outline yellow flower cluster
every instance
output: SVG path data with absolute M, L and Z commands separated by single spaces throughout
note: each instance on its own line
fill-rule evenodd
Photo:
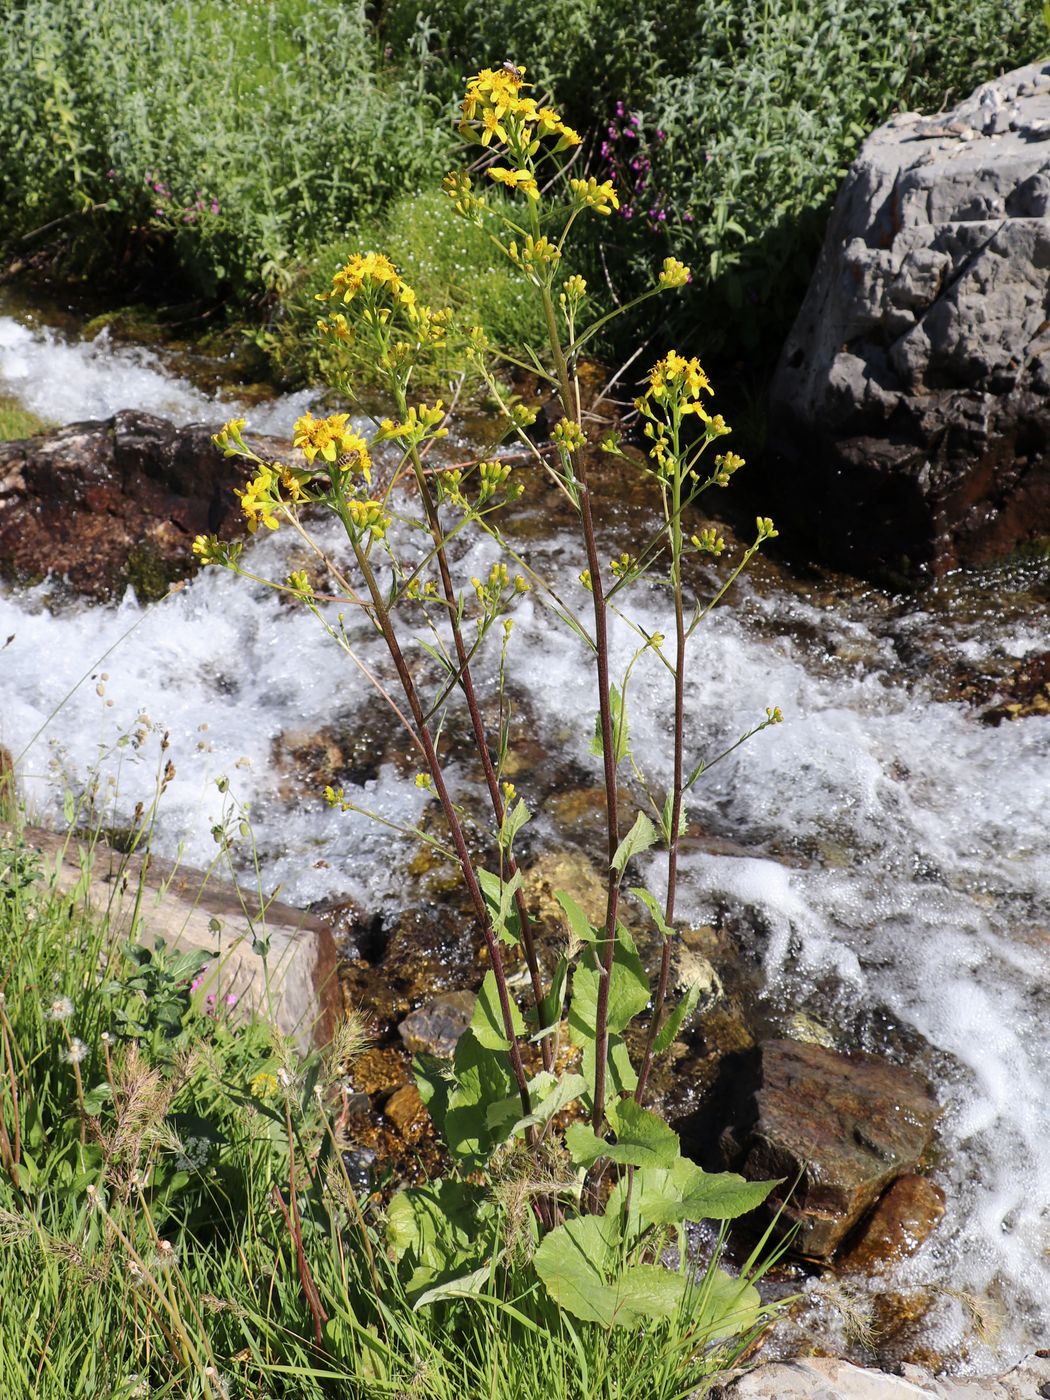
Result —
M 611 568 L 613 575 L 617 578 L 624 578 L 628 576 L 636 566 L 636 561 L 630 553 L 624 552 L 620 556 L 616 557 L 611 560 Z
M 442 400 L 437 400 L 431 408 L 424 403 L 409 408 L 404 423 L 397 423 L 388 418 L 383 420 L 375 441 L 395 440 L 403 442 L 407 445 L 415 445 L 427 438 L 438 439 L 448 436 L 448 429 L 437 425 L 442 423 L 446 415 Z
M 308 598 L 312 596 L 314 591 L 307 574 L 305 570 L 291 571 L 287 576 L 286 583 L 288 589 L 303 598 Z
M 721 555 L 724 551 L 726 546 L 724 537 L 720 536 L 713 527 L 707 527 L 691 537 L 691 543 L 699 552 L 708 553 L 716 557 Z
M 468 80 L 462 107 L 461 134 L 469 135 L 473 124 L 480 125 L 480 142 L 487 147 L 493 140 L 530 155 L 537 153 L 539 140 L 557 136 L 556 152 L 581 144 L 580 135 L 565 124 L 555 110 L 539 105 L 533 98 L 522 95 L 522 89 L 531 85 L 524 82 L 524 71 L 509 63 L 496 70 L 486 68 Z
M 578 451 L 584 447 L 586 443 L 585 435 L 581 427 L 574 419 L 564 418 L 552 430 L 552 440 L 562 449 L 566 452 Z
M 200 534 L 195 537 L 192 544 L 192 551 L 203 566 L 214 565 L 233 566 L 243 551 L 243 546 L 239 541 L 221 542 L 217 536 Z
M 377 538 L 384 538 L 391 521 L 382 501 L 351 498 L 347 503 L 349 514 L 354 526 L 361 532 L 367 531 Z
M 413 601 L 429 601 L 437 598 L 438 594 L 437 585 L 432 580 L 422 581 L 416 576 L 411 578 L 406 582 L 403 593 L 406 598 Z
M 569 183 L 575 200 L 579 206 L 592 208 L 601 215 L 608 215 L 614 210 L 618 210 L 620 206 L 618 196 L 611 180 L 607 180 L 599 183 L 594 176 L 587 179 L 573 178 Z
M 248 482 L 244 491 L 234 491 L 240 500 L 242 512 L 246 518 L 249 532 L 254 534 L 260 522 L 271 530 L 276 530 L 279 523 L 274 513 L 274 506 L 279 503 L 278 491 L 279 475 L 275 468 L 262 464 L 253 478 Z
M 368 442 L 358 434 L 347 429 L 349 414 L 332 415 L 324 419 L 315 419 L 307 412 L 295 422 L 293 444 L 302 450 L 311 466 L 319 455 L 323 461 L 361 473 L 367 482 L 371 480 L 371 461 Z
M 706 420 L 708 416 L 699 402 L 701 392 L 713 395 L 713 390 L 705 372 L 696 358 L 687 359 L 671 350 L 666 357 L 658 362 L 650 372 L 647 397 L 657 402 L 679 400 L 682 414 L 697 414 Z
M 442 182 L 442 189 L 453 201 L 456 212 L 473 223 L 480 226 L 481 220 L 481 211 L 485 206 L 483 199 L 472 193 L 473 183 L 469 174 L 465 171 L 447 173 Z
M 247 450 L 242 437 L 242 433 L 248 421 L 243 418 L 234 418 L 227 421 L 219 431 L 213 435 L 212 440 L 224 453 L 227 457 L 237 455 Z
M 663 262 L 662 269 L 659 275 L 659 284 L 662 288 L 669 289 L 677 288 L 686 285 L 691 279 L 691 271 L 686 265 L 673 257 L 666 257 Z
M 348 305 L 364 287 L 387 291 L 395 300 L 407 306 L 415 305 L 415 292 L 402 280 L 392 262 L 382 253 L 354 254 L 344 266 L 334 274 L 331 292 L 319 294 L 318 300 L 340 298 Z
M 574 311 L 579 306 L 586 294 L 587 285 L 586 280 L 581 276 L 576 274 L 569 277 L 563 284 L 563 290 L 559 297 L 562 304 L 571 306 Z
M 731 476 L 745 464 L 745 459 L 732 451 L 715 457 L 715 470 L 714 482 L 721 487 L 728 486 Z
M 561 253 L 558 247 L 545 236 L 535 238 L 528 233 L 520 250 L 516 241 L 512 240 L 509 244 L 507 250 L 512 261 L 519 266 L 535 281 L 546 281 L 546 269 L 552 269 L 560 259 Z
M 522 190 L 529 198 L 539 201 L 539 190 L 535 177 L 532 172 L 525 168 L 513 169 L 505 167 L 494 166 L 489 168 L 487 172 L 488 176 L 512 190 Z
M 496 461 L 486 461 L 479 464 L 479 503 L 484 503 L 493 497 L 499 489 L 505 486 L 511 475 L 512 469 L 509 465 Z

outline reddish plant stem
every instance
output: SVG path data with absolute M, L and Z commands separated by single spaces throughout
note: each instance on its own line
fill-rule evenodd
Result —
M 618 799 L 616 773 L 616 737 L 614 733 L 610 691 L 607 615 L 592 517 L 589 490 L 581 466 L 578 471 L 582 521 L 593 595 L 600 726 L 602 735 L 604 779 L 606 789 L 608 862 L 605 936 L 600 963 L 595 1030 L 595 1082 L 592 1124 L 594 1131 L 600 1134 L 604 1122 L 609 1038 L 608 1025 L 608 1006 L 615 948 L 620 879 L 612 863 L 619 843 Z
M 460 684 L 464 695 L 498 831 L 502 831 L 505 808 L 473 682 L 468 651 L 458 621 L 457 599 L 448 564 L 438 512 L 429 491 L 419 457 L 413 452 L 413 465 L 433 542 L 459 665 Z M 539 1026 L 543 999 L 543 984 L 524 895 L 519 887 L 514 898 Z M 549 1071 L 553 1068 L 554 1056 L 551 1036 L 544 1036 L 541 1049 L 544 1068 Z M 510 879 L 516 875 L 518 868 L 509 850 L 506 857 Z
M 674 760 L 670 834 L 668 847 L 667 888 L 664 919 L 668 928 L 673 928 L 676 897 L 679 836 L 683 798 L 684 756 L 684 702 L 686 638 L 679 563 L 676 567 L 675 587 L 676 642 L 674 725 Z M 653 1047 L 661 1024 L 669 980 L 672 945 L 671 936 L 665 933 L 658 982 L 635 1097 L 639 1104 L 643 1104 L 653 1060 Z
M 486 943 L 497 988 L 505 1034 L 509 1044 L 509 1055 L 524 1114 L 531 1114 L 531 1102 L 519 1044 L 514 1028 L 512 1006 L 500 949 L 476 875 L 459 818 L 444 781 L 443 771 L 434 746 L 414 681 L 398 642 L 378 582 L 367 558 L 357 541 L 352 523 L 345 516 L 343 522 L 371 596 L 375 620 L 386 643 L 405 695 L 434 786 L 445 816 L 479 925 Z M 527 1136 L 531 1146 L 535 1132 L 530 1129 Z
M 595 626 L 596 671 L 599 694 L 599 721 L 602 738 L 606 795 L 608 860 L 605 938 L 600 959 L 595 1031 L 595 1080 L 591 1127 L 599 1135 L 604 1124 L 609 1036 L 608 1027 L 608 1007 L 614 957 L 620 880 L 612 862 L 619 843 L 619 828 L 616 771 L 616 754 L 610 694 L 607 613 L 594 528 L 590 494 L 582 453 L 578 451 L 573 454 L 573 467 L 578 485 L 581 520 L 590 576 Z M 548 334 L 555 365 L 563 414 L 567 420 L 578 421 L 550 291 L 543 287 L 542 298 Z M 591 1209 L 597 1209 L 596 1190 L 594 1186 L 590 1193 Z

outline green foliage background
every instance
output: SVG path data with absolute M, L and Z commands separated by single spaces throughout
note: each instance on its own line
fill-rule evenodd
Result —
M 668 216 L 655 234 L 643 217 L 603 221 L 582 253 L 584 273 L 626 298 L 667 251 L 692 263 L 698 277 L 668 333 L 709 355 L 734 345 L 756 359 L 773 357 L 807 282 L 834 189 L 867 132 L 898 109 L 939 109 L 997 73 L 1032 60 L 1046 49 L 1041 9 L 1030 0 L 912 3 L 900 0 L 711 0 L 700 8 L 691 0 L 572 0 L 529 8 L 507 0 L 396 0 L 374 8 L 356 0 L 18 0 L 0 14 L 0 241 L 19 256 L 49 240 L 61 249 L 62 266 L 153 282 L 164 300 L 174 285 L 192 295 L 265 302 L 269 316 L 302 285 L 304 265 L 332 261 L 322 250 L 356 239 L 371 247 L 392 231 L 388 211 L 413 224 L 411 197 L 456 159 L 455 104 L 467 74 L 510 57 L 522 64 L 586 137 L 583 161 L 601 174 L 600 145 L 618 101 L 640 117 L 640 153 L 652 160 L 651 194 Z M 433 283 L 444 286 L 464 250 L 428 238 Z M 144 179 L 151 170 L 172 193 L 159 216 Z M 200 191 L 207 207 L 197 218 L 182 219 Z M 506 312 L 505 291 L 492 296 L 496 323 Z M 648 328 L 624 325 L 625 341 Z M 482 275 L 501 275 L 491 255 Z

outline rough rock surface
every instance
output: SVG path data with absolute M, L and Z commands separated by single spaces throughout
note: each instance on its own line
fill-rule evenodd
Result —
M 461 1035 L 466 1031 L 472 1017 L 477 995 L 468 991 L 453 991 L 441 995 L 409 1014 L 400 1024 L 399 1033 L 406 1049 L 413 1053 L 424 1053 L 443 1058 L 451 1058 Z
M 236 998 L 234 1016 L 249 1008 L 268 1018 L 305 1051 L 312 1045 L 328 1044 L 343 1009 L 334 942 L 329 927 L 308 913 L 274 900 L 267 907 L 265 930 L 270 945 L 267 966 L 253 948 L 253 933 L 264 926 L 246 916 L 245 901 L 234 887 L 199 871 L 151 856 L 126 855 L 92 839 L 91 876 L 86 898 L 93 907 L 109 910 L 111 929 L 129 932 L 133 918 L 139 918 L 137 937 L 149 947 L 160 937 L 170 946 L 219 954 L 204 976 L 204 989 L 221 1003 L 225 997 Z M 79 840 L 29 826 L 20 832 L 22 839 L 39 851 L 55 869 L 57 886 L 64 891 L 81 890 L 87 862 Z M 0 823 L 0 838 L 16 829 Z
M 211 441 L 212 427 L 198 424 L 179 429 L 165 419 L 126 410 L 107 420 L 76 423 L 39 437 L 0 444 L 0 575 L 33 580 L 49 575 L 65 576 L 74 588 L 99 598 L 108 598 L 131 582 L 146 599 L 160 596 L 173 581 L 193 571 L 192 541 L 197 533 L 214 532 L 227 539 L 240 530 L 240 511 L 233 489 L 243 484 L 245 472 L 241 459 L 223 457 Z M 261 454 L 277 454 L 286 444 L 264 438 L 253 442 Z
M 741 1106 L 741 1119 L 723 1135 L 727 1156 L 751 1179 L 786 1178 L 782 1192 L 791 1192 L 783 1217 L 799 1226 L 793 1247 L 804 1256 L 828 1258 L 895 1179 L 916 1169 L 930 1141 L 939 1110 L 926 1085 L 914 1075 L 878 1057 L 858 1052 L 846 1055 L 818 1044 L 772 1039 L 759 1047 L 752 1092 Z
M 1040 1355 L 1028 1358 L 1004 1376 L 974 1379 L 934 1378 L 918 1367 L 904 1366 L 902 1377 L 862 1368 L 834 1358 L 800 1358 L 789 1362 L 766 1365 L 725 1378 L 712 1389 L 709 1400 L 1037 1400 L 1050 1395 L 1050 1359 Z
M 936 1184 L 921 1175 L 908 1174 L 900 1177 L 891 1184 L 861 1227 L 859 1235 L 838 1262 L 840 1272 L 845 1270 L 868 1273 L 888 1263 L 915 1253 L 939 1224 L 945 1213 L 945 1194 Z
M 839 192 L 812 284 L 782 354 L 771 392 L 770 486 L 783 489 L 777 508 L 797 544 L 816 546 L 826 559 L 863 573 L 887 574 L 983 563 L 1050 535 L 1050 123 L 1050 64 L 1035 64 L 989 82 L 953 110 L 933 117 L 900 114 L 868 138 Z

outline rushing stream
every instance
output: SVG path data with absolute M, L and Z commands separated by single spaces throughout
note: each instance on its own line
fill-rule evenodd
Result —
M 1046 992 L 1050 938 L 1050 717 L 1043 713 L 996 725 L 981 721 L 981 706 L 959 698 L 966 677 L 1007 675 L 1014 660 L 1048 650 L 1050 567 L 1040 561 L 948 580 L 909 600 L 843 582 L 811 586 L 767 566 L 705 623 L 686 702 L 690 752 L 717 752 L 776 703 L 787 721 L 736 751 L 697 786 L 690 822 L 724 845 L 697 842 L 684 859 L 679 909 L 684 919 L 747 925 L 773 1007 L 809 1013 L 849 1047 L 882 1050 L 880 1026 L 926 1038 L 944 1112 L 935 1178 L 947 1191 L 947 1218 L 928 1243 L 891 1275 L 895 1291 L 935 1287 L 924 1329 L 928 1345 L 963 1370 L 992 1370 L 1045 1342 L 1050 1324 L 1050 1023 Z M 0 588 L 0 709 L 0 741 L 18 755 L 25 794 L 40 817 L 56 818 L 67 786 L 78 792 L 101 763 L 100 802 L 111 792 L 123 818 L 155 792 L 161 730 L 169 732 L 176 773 L 160 803 L 156 845 L 202 866 L 214 858 L 213 826 L 222 819 L 221 775 L 250 810 L 266 883 L 298 903 L 346 894 L 368 908 L 395 908 L 409 842 L 353 813 L 339 814 L 274 761 L 289 733 L 389 734 L 390 726 L 367 682 L 314 625 L 264 591 L 213 569 L 161 604 L 142 610 L 130 594 L 119 605 L 48 604 L 48 588 Z M 231 408 L 170 374 L 154 352 L 114 345 L 104 336 L 86 344 L 0 316 L 0 388 L 52 420 L 71 421 L 136 406 L 183 420 L 226 417 Z M 582 647 L 528 595 L 517 609 L 511 654 L 519 711 L 531 745 L 575 788 L 594 783 L 592 678 Z M 356 800 L 397 823 L 417 822 L 427 800 L 386 739 L 382 758 L 339 780 Z M 635 673 L 632 740 L 640 765 L 659 779 L 666 770 L 667 724 L 643 713 L 670 709 L 664 672 L 641 665 Z M 531 558 L 557 575 L 566 598 L 582 608 L 580 549 L 541 500 L 526 512 Z M 272 576 L 301 565 L 295 540 L 283 531 L 252 543 L 251 566 Z M 285 431 L 306 400 L 301 395 L 251 413 L 253 428 Z M 669 630 L 661 595 L 637 590 L 632 613 L 649 629 Z M 373 641 L 351 616 L 346 624 L 360 656 L 387 674 Z M 515 780 L 527 802 L 551 789 L 525 766 Z M 478 544 L 462 562 L 465 577 L 488 568 L 492 548 Z M 538 849 L 555 835 L 544 809 L 527 831 Z M 963 1294 L 972 1295 L 991 1323 L 982 1342 Z M 631 635 L 621 626 L 614 637 L 621 672 L 631 654 Z M 616 549 L 631 526 L 618 520 Z

